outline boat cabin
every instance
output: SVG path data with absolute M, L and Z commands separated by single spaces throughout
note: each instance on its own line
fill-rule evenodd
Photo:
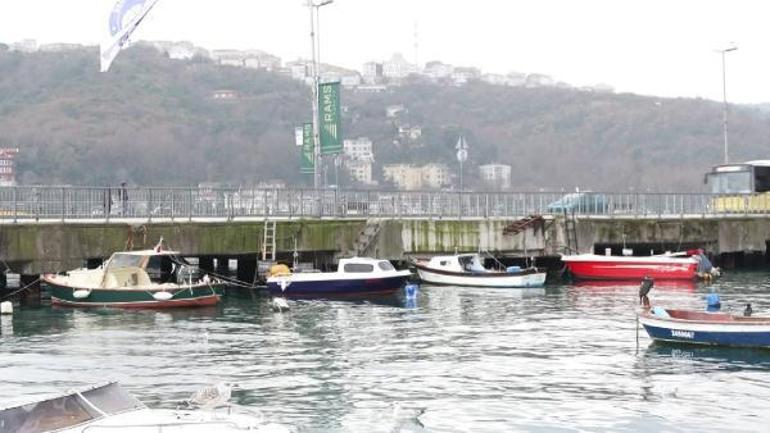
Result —
M 0 431 L 14 432 L 41 433 L 70 428 L 123 412 L 145 408 L 145 406 L 125 391 L 116 383 L 110 383 L 102 385 L 75 391 L 65 395 L 59 395 L 42 401 L 6 408 L 0 408 Z
M 95 270 L 77 270 L 68 272 L 68 277 L 71 285 L 79 287 L 120 288 L 125 287 L 142 287 L 154 284 L 179 283 L 197 279 L 197 268 L 188 263 L 184 258 L 180 257 L 178 252 L 172 251 L 140 250 L 141 251 L 118 252 L 114 253 L 109 260 L 105 262 L 102 268 Z
M 337 271 L 338 273 L 351 274 L 380 274 L 386 272 L 393 272 L 397 270 L 389 261 L 363 257 L 352 257 L 354 258 L 340 259 Z
M 427 266 L 431 268 L 455 272 L 476 273 L 490 272 L 484 267 L 478 254 L 460 254 L 462 255 L 444 256 L 435 256 L 431 258 Z

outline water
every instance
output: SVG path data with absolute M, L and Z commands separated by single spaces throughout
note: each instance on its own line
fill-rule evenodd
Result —
M 18 309 L 13 317 L 3 317 L 0 326 L 0 403 L 25 400 L 57 390 L 107 380 L 117 380 L 151 407 L 172 407 L 204 384 L 225 380 L 241 384 L 233 398 L 241 405 L 260 409 L 270 420 L 295 426 L 300 432 L 492 432 L 513 431 L 551 432 L 766 431 L 770 418 L 770 351 L 678 347 L 653 344 L 642 330 L 637 352 L 635 323 L 637 285 L 550 285 L 546 289 L 516 290 L 422 287 L 412 308 L 401 302 L 292 301 L 290 313 L 273 314 L 266 297 L 229 296 L 221 307 L 206 310 L 144 311 L 53 309 L 49 307 Z M 770 313 L 770 273 L 730 274 L 711 286 L 720 292 L 723 304 L 741 312 L 745 302 L 752 302 L 756 314 Z M 709 286 L 680 284 L 665 289 L 660 282 L 650 295 L 654 304 L 702 308 Z

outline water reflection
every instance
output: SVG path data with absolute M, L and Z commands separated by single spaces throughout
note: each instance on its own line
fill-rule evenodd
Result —
M 233 392 L 236 404 L 262 409 L 269 419 L 298 426 L 305 432 L 418 431 L 465 432 L 534 431 L 718 431 L 729 418 L 731 430 L 762 431 L 770 420 L 763 403 L 770 398 L 770 356 L 764 352 L 709 348 L 672 347 L 654 344 L 642 333 L 636 354 L 635 317 L 638 305 L 637 284 L 548 285 L 545 289 L 487 289 L 421 286 L 414 304 L 402 297 L 355 300 L 290 300 L 289 312 L 273 313 L 267 295 L 231 292 L 218 308 L 158 311 L 88 310 L 39 308 L 22 308 L 12 317 L 13 335 L 6 334 L 0 322 L 0 402 L 51 390 L 51 385 L 64 388 L 110 379 L 122 381 L 127 389 L 152 406 L 172 407 L 203 385 L 220 381 L 237 382 L 241 388 Z M 757 313 L 770 309 L 770 292 L 765 275 L 724 279 L 716 283 L 725 304 L 751 299 Z M 653 300 L 664 305 L 699 308 L 709 288 L 701 285 L 679 289 L 656 284 Z M 409 409 L 418 411 L 418 416 L 405 415 Z

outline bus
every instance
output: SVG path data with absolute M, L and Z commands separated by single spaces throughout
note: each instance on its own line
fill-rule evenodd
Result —
M 710 172 L 706 174 L 705 181 L 711 193 L 721 195 L 712 199 L 712 210 L 719 212 L 770 212 L 770 160 L 756 160 L 743 163 L 716 165 Z

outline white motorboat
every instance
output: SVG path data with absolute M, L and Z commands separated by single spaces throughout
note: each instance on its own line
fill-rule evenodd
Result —
M 499 288 L 517 288 L 540 287 L 545 284 L 546 274 L 533 267 L 523 269 L 515 266 L 509 267 L 504 271 L 491 270 L 484 267 L 478 254 L 471 253 L 447 256 L 435 256 L 427 260 L 416 259 L 413 263 L 422 281 L 433 284 L 476 287 Z
M 219 432 L 225 433 L 246 431 L 262 433 L 289 433 L 288 429 L 282 425 L 265 423 L 260 416 L 226 411 L 150 409 L 121 388 L 117 383 L 108 383 L 92 387 L 76 390 L 32 403 L 0 409 L 0 432 L 29 433 L 81 433 L 118 432 L 125 433 L 170 432 L 200 433 Z

